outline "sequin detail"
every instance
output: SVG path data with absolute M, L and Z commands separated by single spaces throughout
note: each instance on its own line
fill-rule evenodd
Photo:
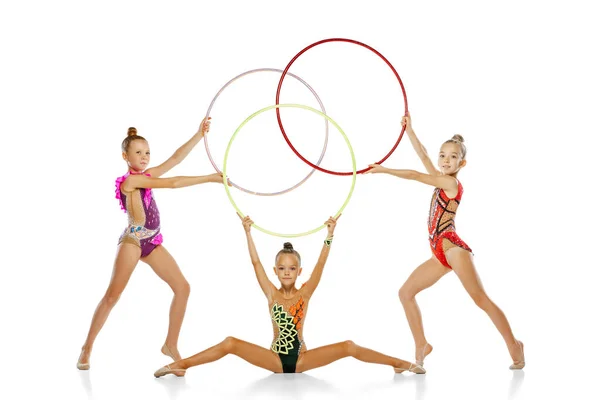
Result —
M 451 268 L 445 256 L 445 251 L 452 247 L 458 246 L 470 252 L 472 251 L 467 244 L 457 235 L 455 228 L 455 216 L 462 197 L 463 189 L 462 184 L 458 181 L 458 194 L 452 199 L 448 198 L 443 189 L 439 188 L 435 189 L 432 197 L 428 221 L 428 226 L 430 246 L 433 253 L 440 262 L 446 267 Z
M 141 188 L 125 193 L 120 190 L 122 183 L 130 175 L 129 171 L 127 174 L 116 179 L 116 194 L 122 208 L 128 214 L 128 225 L 119 238 L 119 244 L 123 242 L 134 244 L 141 248 L 141 257 L 145 257 L 151 253 L 155 248 L 163 242 L 163 237 L 160 231 L 160 214 L 157 207 L 150 188 Z
M 128 235 L 135 239 L 140 240 L 155 237 L 159 231 L 158 229 L 152 230 L 146 228 L 142 226 L 137 226 L 128 226 L 125 230 L 124 234 Z

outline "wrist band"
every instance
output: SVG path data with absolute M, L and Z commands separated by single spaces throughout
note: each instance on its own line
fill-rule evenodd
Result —
M 328 247 L 330 247 L 333 239 L 333 236 L 329 237 L 328 237 L 324 240 L 324 244 Z

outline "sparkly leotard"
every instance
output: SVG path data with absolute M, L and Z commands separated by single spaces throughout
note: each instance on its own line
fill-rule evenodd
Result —
M 297 360 L 300 354 L 306 350 L 302 333 L 304 320 L 308 305 L 304 298 L 308 298 L 301 287 L 291 299 L 285 299 L 278 291 L 269 305 L 274 332 L 274 338 L 271 346 L 271 350 L 279 355 L 284 373 L 295 373 Z
M 153 190 L 144 188 L 136 189 L 130 192 L 122 192 L 121 185 L 131 173 L 129 173 L 116 179 L 116 198 L 120 201 L 121 209 L 128 214 L 128 226 L 121 235 L 118 243 L 131 243 L 141 248 L 141 257 L 147 257 L 163 240 L 162 235 L 160 232 L 160 215 L 151 191 Z
M 429 239 L 432 252 L 441 263 L 446 267 L 451 268 L 445 256 L 445 251 L 453 247 L 460 247 L 471 252 L 471 250 L 465 242 L 460 239 L 455 230 L 455 225 L 454 220 L 458 206 L 462 197 L 463 188 L 460 182 L 458 182 L 458 194 L 450 200 L 443 189 L 437 188 L 434 191 L 431 202 L 428 221 Z

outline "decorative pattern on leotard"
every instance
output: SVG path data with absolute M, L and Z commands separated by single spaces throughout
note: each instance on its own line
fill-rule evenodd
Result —
M 458 180 L 458 193 L 454 198 L 450 199 L 446 194 L 444 190 L 440 188 L 435 189 L 432 197 L 428 221 L 429 240 L 432 252 L 441 263 L 446 267 L 451 268 L 445 256 L 445 251 L 452 247 L 460 247 L 471 252 L 469 246 L 457 236 L 454 218 L 462 197 L 463 189 L 462 185 Z
M 289 354 L 293 351 L 295 354 L 299 354 L 303 342 L 299 338 L 299 333 L 304 315 L 304 301 L 301 296 L 297 303 L 293 305 L 286 311 L 284 306 L 275 302 L 271 308 L 271 318 L 278 329 L 278 333 L 273 342 L 271 348 L 275 353 L 282 354 Z
M 163 242 L 163 238 L 160 232 L 160 214 L 150 188 L 142 188 L 136 189 L 131 192 L 126 192 L 121 191 L 121 186 L 130 174 L 130 171 L 127 174 L 116 179 L 115 184 L 116 187 L 115 192 L 116 197 L 119 201 L 122 210 L 128 214 L 128 225 L 119 238 L 119 243 L 125 242 L 134 244 L 142 249 L 141 257 L 145 257 L 151 253 L 155 248 Z M 151 174 L 145 174 L 147 177 Z

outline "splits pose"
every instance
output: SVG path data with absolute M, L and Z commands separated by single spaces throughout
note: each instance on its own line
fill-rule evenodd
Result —
M 299 373 L 323 366 L 345 357 L 351 356 L 361 361 L 392 366 L 397 373 L 408 371 L 416 373 L 426 373 L 423 367 L 361 347 L 350 341 L 343 342 L 308 350 L 305 344 L 302 332 L 310 298 L 318 285 L 329 254 L 337 219 L 331 218 L 326 222 L 328 233 L 316 265 L 309 280 L 299 289 L 295 288 L 296 279 L 302 272 L 300 254 L 287 242 L 276 256 L 274 270 L 281 284 L 281 288 L 277 289 L 269 280 L 257 253 L 250 231 L 253 222 L 248 216 L 241 220 L 246 234 L 250 256 L 259 285 L 267 298 L 274 331 L 274 338 L 269 350 L 230 336 L 220 343 L 188 358 L 172 363 L 157 370 L 154 375 L 160 377 L 168 374 L 183 375 L 188 368 L 218 360 L 228 354 L 233 354 L 254 365 L 276 373 Z
M 116 180 L 116 197 L 119 201 L 121 208 L 128 215 L 128 225 L 120 237 L 112 275 L 109 285 L 103 297 L 96 308 L 86 340 L 82 348 L 77 365 L 78 369 L 86 370 L 90 368 L 89 360 L 94 342 L 110 313 L 126 286 L 139 260 L 143 261 L 151 267 L 159 277 L 169 285 L 174 293 L 170 311 L 168 333 L 161 352 L 175 360 L 181 359 L 177 348 L 179 335 L 186 308 L 190 287 L 174 259 L 162 244 L 163 239 L 160 230 L 160 217 L 151 189 L 162 188 L 180 188 L 210 182 L 222 183 L 222 174 L 199 176 L 159 178 L 185 159 L 190 152 L 209 130 L 210 120 L 203 120 L 199 130 L 166 161 L 155 167 L 146 169 L 150 160 L 150 152 L 148 143 L 143 137 L 138 136 L 136 128 L 129 128 L 128 135 L 122 142 L 122 155 L 128 166 L 128 172 Z
M 424 359 L 433 349 L 425 337 L 420 310 L 414 298 L 419 292 L 431 286 L 447 273 L 453 270 L 475 303 L 486 312 L 504 339 L 513 362 L 510 369 L 521 369 L 525 366 L 524 349 L 523 344 L 514 337 L 509 323 L 503 312 L 488 296 L 483 288 L 473 262 L 471 249 L 467 245 L 456 233 L 454 220 L 463 192 L 463 187 L 456 177 L 460 169 L 466 165 L 466 149 L 462 136 L 456 135 L 442 144 L 438 157 L 438 165 L 441 170 L 436 169 L 412 128 L 410 116 L 406 115 L 402 121 L 413 147 L 427 170 L 427 174 L 411 170 L 392 170 L 373 163 L 368 173 L 387 173 L 401 178 L 415 180 L 435 187 L 431 203 L 428 221 L 429 239 L 432 257 L 416 268 L 401 288 L 399 294 L 415 343 L 415 358 L 418 365 L 423 366 Z

